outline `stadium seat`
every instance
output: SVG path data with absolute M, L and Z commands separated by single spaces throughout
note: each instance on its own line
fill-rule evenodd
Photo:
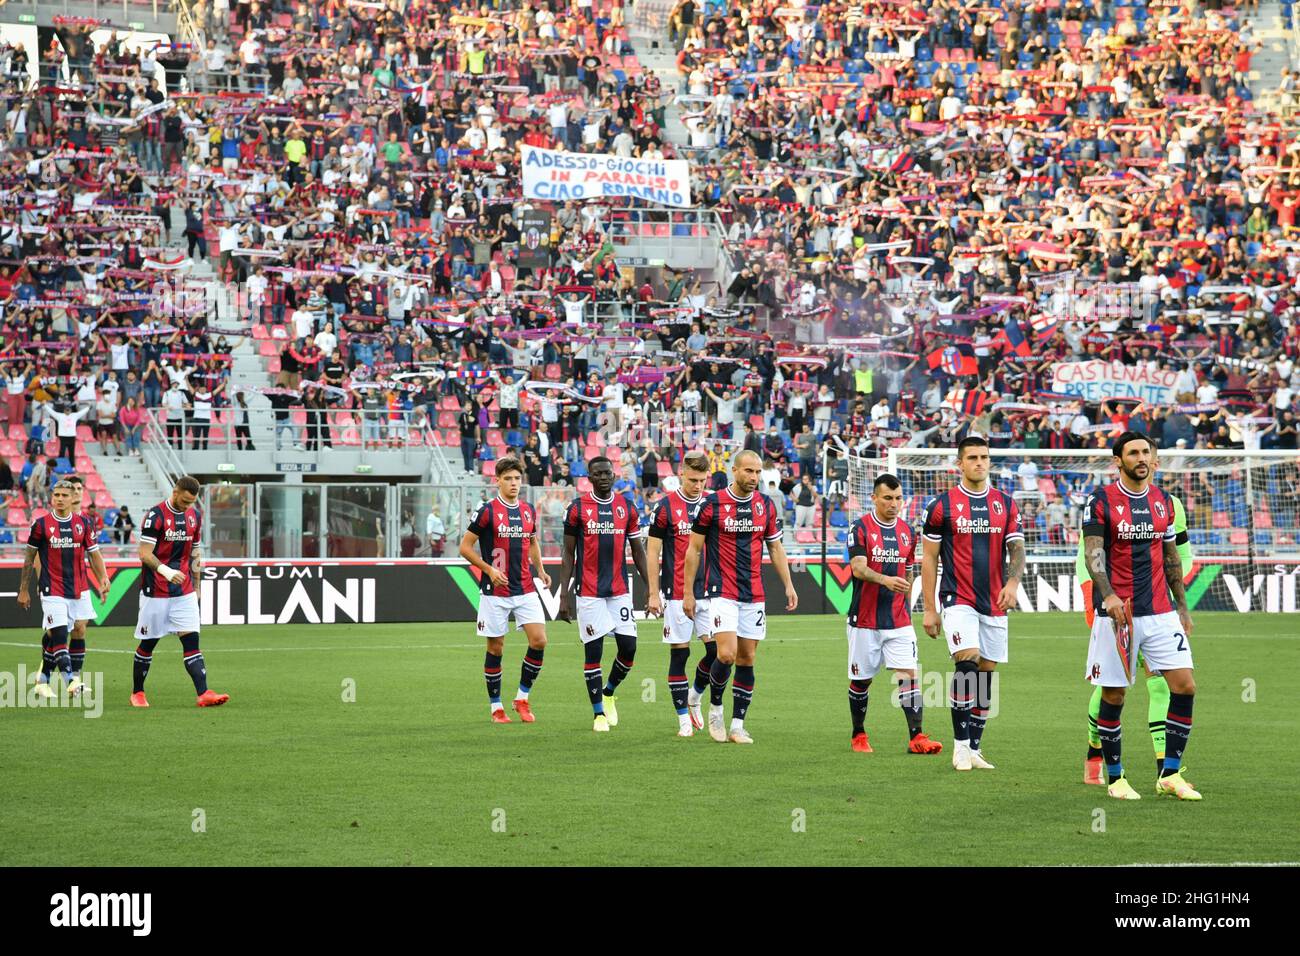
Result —
M 108 544 L 112 543 L 112 532 L 107 528 L 103 528 L 98 534 L 97 541 L 101 544 Z
M 104 510 L 114 505 L 114 501 L 112 495 L 106 491 L 96 492 L 94 497 L 94 501 L 97 508 Z
M 26 511 L 20 508 L 10 507 L 7 513 L 7 523 L 12 526 L 24 526 L 29 523 Z
M 13 532 L 5 529 L 0 531 L 0 544 L 13 544 L 15 540 Z

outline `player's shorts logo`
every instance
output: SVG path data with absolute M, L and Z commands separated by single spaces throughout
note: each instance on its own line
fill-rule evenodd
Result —
M 856 677 L 859 673 L 859 666 L 856 662 L 851 664 L 851 673 Z
M 1091 670 L 1091 678 L 1095 680 L 1100 679 L 1101 673 L 1101 667 L 1099 663 L 1093 663 Z
M 477 630 L 481 632 L 486 629 L 486 623 L 480 619 L 477 623 Z
M 47 624 L 52 624 L 53 620 L 53 619 L 52 615 L 47 615 L 46 620 L 47 620 Z
M 589 624 L 585 626 L 585 630 L 587 635 L 593 637 L 595 636 L 595 630 L 593 625 Z
M 671 628 L 669 625 L 665 625 L 663 629 L 663 636 L 666 638 L 671 637 Z
M 715 628 L 720 628 L 721 622 L 720 615 L 715 615 L 713 623 Z
M 148 625 L 141 625 L 139 630 L 141 635 L 144 636 L 148 634 Z
M 959 633 L 954 632 L 951 636 L 954 645 L 960 645 L 961 641 L 961 638 Z

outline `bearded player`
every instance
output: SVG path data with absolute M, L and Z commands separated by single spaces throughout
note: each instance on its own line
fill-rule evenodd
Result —
M 106 570 L 90 522 L 75 510 L 78 492 L 70 482 L 60 480 L 51 493 L 51 512 L 35 518 L 30 529 L 17 599 L 18 606 L 26 611 L 31 605 L 30 586 L 38 557 L 40 562 L 38 582 L 44 632 L 42 638 L 43 658 L 64 676 L 66 693 L 75 697 L 82 692 L 84 685 L 73 666 L 68 647 L 69 629 L 76 617 L 83 595 L 88 594 L 91 585 L 87 573 L 88 559 L 100 583 L 107 580 Z M 55 696 L 45 671 L 36 686 L 38 696 L 49 699 Z M 102 600 L 104 596 L 103 584 L 95 584 Z
M 229 695 L 208 689 L 205 661 L 199 648 L 200 612 L 197 590 L 202 571 L 201 536 L 202 513 L 194 506 L 202 486 L 194 477 L 187 475 L 177 479 L 170 497 L 149 510 L 141 525 L 138 552 L 143 567 L 136 637 L 139 642 L 134 658 L 131 706 L 139 708 L 150 707 L 144 689 L 155 648 L 165 634 L 176 633 L 181 642 L 184 666 L 194 684 L 198 707 L 218 706 L 229 701 Z
M 881 474 L 873 485 L 873 510 L 854 522 L 849 535 L 850 564 L 853 577 L 853 593 L 847 624 L 849 655 L 849 700 L 852 723 L 852 749 L 856 752 L 872 752 L 865 726 L 870 684 L 883 665 L 896 675 L 900 706 L 907 720 L 910 754 L 937 754 L 943 746 L 922 733 L 922 697 L 917 678 L 917 647 L 910 612 L 916 542 L 914 531 L 899 516 L 904 502 L 900 481 L 892 474 Z
M 650 526 L 647 547 L 648 594 L 646 611 L 649 616 L 664 616 L 663 639 L 670 647 L 668 686 L 679 723 L 678 737 L 689 737 L 704 726 L 700 706 L 703 694 L 707 689 L 717 646 L 710 635 L 709 602 L 704 596 L 702 566 L 697 571 L 691 585 L 696 602 L 694 615 L 689 618 L 681 608 L 686 587 L 684 555 L 689 545 L 692 527 L 703 503 L 703 494 L 710 472 L 707 453 L 694 449 L 684 456 L 679 477 L 680 488 L 665 495 L 658 504 Z M 687 681 L 686 668 L 693 635 L 704 641 L 705 653 L 697 666 L 693 683 Z
M 1160 671 L 1169 685 L 1170 697 L 1165 723 L 1165 753 L 1155 792 L 1187 800 L 1201 800 L 1201 795 L 1181 776 L 1181 761 L 1191 730 L 1195 688 L 1190 640 L 1192 622 L 1186 598 L 1174 527 L 1173 498 L 1150 483 L 1155 464 L 1155 450 L 1146 435 L 1127 431 L 1114 441 L 1112 450 L 1120 479 L 1095 490 L 1088 501 L 1082 531 L 1088 571 L 1093 583 L 1093 604 L 1098 613 L 1093 621 L 1087 665 L 1087 677 L 1103 691 L 1097 722 L 1110 796 L 1128 800 L 1141 799 L 1123 774 L 1121 716 L 1127 688 L 1133 683 L 1136 659 L 1140 654 L 1153 672 Z
M 961 476 L 959 484 L 929 502 L 925 510 L 922 591 L 925 607 L 923 627 L 935 639 L 942 627 L 955 668 L 951 684 L 950 703 L 954 737 L 953 767 L 958 771 L 995 768 L 982 754 L 982 740 L 992 702 L 993 676 L 997 664 L 1008 662 L 1008 630 L 1006 612 L 1015 605 L 1025 562 L 1025 546 L 1018 508 L 1011 497 L 989 485 L 990 453 L 986 439 L 970 435 L 958 444 L 957 463 Z M 942 615 L 935 607 L 936 588 L 942 608 Z M 942 581 L 937 580 L 940 558 L 943 566 Z
M 492 723 L 512 723 L 501 704 L 502 658 L 509 619 L 513 615 L 517 629 L 523 629 L 528 646 L 521 667 L 520 682 L 512 706 L 523 722 L 536 722 L 529 701 L 531 688 L 540 675 L 546 646 L 545 615 L 533 579 L 533 568 L 548 589 L 551 581 L 542 564 L 536 510 L 520 498 L 524 468 L 517 458 L 507 457 L 498 460 L 494 468 L 498 495 L 481 506 L 462 537 L 459 555 L 480 571 L 480 598 L 476 630 L 487 641 L 484 669 Z M 474 552 L 476 542 L 482 555 Z
M 715 742 L 754 743 L 744 724 L 754 687 L 754 663 L 757 646 L 765 637 L 766 614 L 762 576 L 763 542 L 784 586 L 787 612 L 796 610 L 798 602 L 781 539 L 782 527 L 779 513 L 769 497 L 756 490 L 761 476 L 761 458 L 751 450 L 742 452 L 734 459 L 731 485 L 708 496 L 695 519 L 684 568 L 685 580 L 693 580 L 703 561 L 705 593 L 709 600 L 712 634 L 718 653 L 711 667 L 709 731 Z M 723 697 L 735 663 L 732 719 L 729 733 L 724 724 Z M 684 593 L 682 609 L 685 616 L 694 620 L 698 605 L 693 591 Z
M 635 566 L 643 581 L 648 580 L 644 545 L 636 536 L 640 526 L 636 510 L 624 495 L 613 493 L 614 471 L 610 458 L 599 456 L 591 460 L 587 468 L 592 490 L 574 499 L 567 510 L 564 525 L 564 546 L 560 619 L 570 621 L 574 618 L 575 590 L 580 639 L 584 645 L 584 677 L 594 714 L 593 731 L 606 732 L 618 723 L 615 691 L 633 666 L 636 649 L 636 624 L 626 566 L 626 552 L 630 548 Z M 613 632 L 618 650 L 607 681 L 602 688 L 601 662 L 605 635 Z
M 1169 706 L 1169 686 L 1163 675 L 1150 669 L 1142 656 L 1137 659 L 1145 671 L 1148 696 L 1148 727 L 1154 750 L 1158 777 L 1162 769 L 1166 743 L 1166 717 Z M 1088 713 L 1088 748 L 1085 760 L 1084 784 L 1105 785 L 1100 737 L 1097 723 L 1102 697 L 1102 687 L 1096 686 L 1090 699 Z M 1170 494 L 1174 512 L 1175 543 L 1180 559 L 1180 570 L 1185 581 L 1194 564 L 1194 558 L 1189 540 L 1185 510 L 1180 499 Z M 1090 631 L 1095 617 L 1093 605 L 1093 585 L 1088 573 L 1082 537 L 1079 542 L 1076 571 L 1084 601 L 1085 621 Z M 1152 469 L 1159 469 L 1157 460 Z

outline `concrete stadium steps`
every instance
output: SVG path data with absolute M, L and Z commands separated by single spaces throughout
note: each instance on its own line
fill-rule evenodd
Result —
M 103 455 L 99 443 L 87 442 L 85 446 L 117 507 L 128 506 L 138 529 L 145 513 L 169 494 L 170 489 L 161 488 L 141 457 Z
M 1282 7 L 1278 0 L 1262 0 L 1257 13 L 1251 18 L 1255 39 L 1263 45 L 1252 59 L 1249 76 L 1250 86 L 1256 102 L 1268 109 L 1281 110 L 1280 102 L 1275 92 L 1282 79 L 1282 70 L 1292 68 L 1287 32 L 1282 17 Z

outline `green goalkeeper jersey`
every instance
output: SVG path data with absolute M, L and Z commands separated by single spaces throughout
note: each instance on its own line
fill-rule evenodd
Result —
M 1170 494 L 1174 509 L 1174 524 L 1175 540 L 1184 577 L 1191 571 L 1194 559 L 1190 545 L 1185 511 L 1181 500 L 1176 496 Z M 1079 543 L 1076 565 L 1076 573 L 1080 582 L 1091 579 L 1087 569 L 1082 536 Z

